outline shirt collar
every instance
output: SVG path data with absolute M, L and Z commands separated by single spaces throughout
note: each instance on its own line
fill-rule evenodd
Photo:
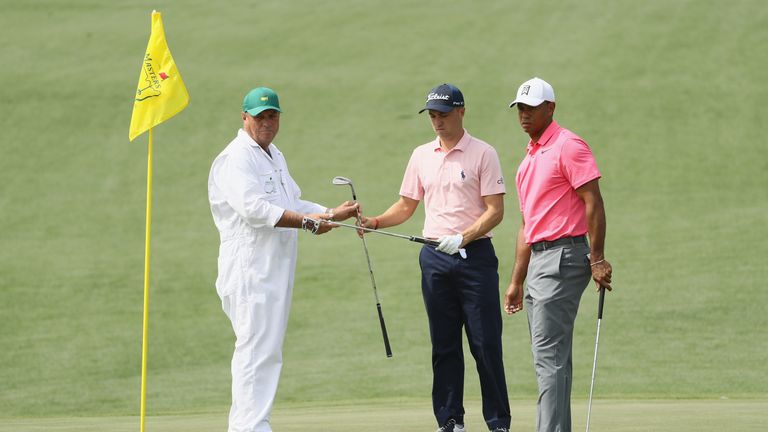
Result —
M 529 141 L 527 148 L 529 151 L 536 145 L 545 146 L 549 141 L 555 134 L 557 132 L 562 129 L 556 121 L 552 120 L 550 124 L 545 130 L 537 142 Z
M 451 151 L 458 150 L 462 151 L 462 153 L 466 149 L 470 142 L 472 138 L 470 134 L 463 128 L 464 133 L 462 137 L 457 144 Z M 440 138 L 438 137 L 432 142 L 433 146 L 433 151 L 436 152 L 443 151 L 440 142 Z

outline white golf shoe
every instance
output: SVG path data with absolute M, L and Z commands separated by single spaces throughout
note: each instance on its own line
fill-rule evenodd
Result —
M 467 432 L 463 424 L 457 424 L 454 419 L 450 419 L 446 424 L 438 428 L 436 432 Z

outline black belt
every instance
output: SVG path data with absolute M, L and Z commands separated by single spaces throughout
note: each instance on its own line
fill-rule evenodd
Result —
M 585 244 L 587 243 L 586 235 L 580 235 L 582 236 L 570 237 L 564 237 L 556 240 L 550 241 L 542 241 L 534 243 L 530 246 L 533 251 L 543 251 L 554 247 L 566 245 Z

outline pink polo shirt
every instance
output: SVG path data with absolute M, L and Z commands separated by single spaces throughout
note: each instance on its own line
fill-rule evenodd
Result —
M 601 176 L 589 146 L 579 137 L 572 132 L 559 126 L 556 122 L 552 121 L 538 141 L 528 143 L 527 154 L 517 170 L 516 181 L 520 206 L 525 223 L 524 235 L 526 244 L 531 244 L 541 241 L 550 241 L 565 237 L 579 236 L 587 233 L 588 227 L 584 202 L 578 195 L 575 190 L 586 183 Z
M 416 200 L 424 200 L 425 208 L 425 221 L 422 236 L 433 238 L 460 233 L 473 224 L 487 210 L 482 196 L 505 194 L 505 187 L 498 156 L 494 148 L 486 143 L 473 137 L 465 130 L 462 138 L 452 150 L 446 152 L 441 148 L 439 138 L 418 147 L 413 151 L 404 175 L 399 195 Z M 486 237 L 492 237 L 490 231 Z

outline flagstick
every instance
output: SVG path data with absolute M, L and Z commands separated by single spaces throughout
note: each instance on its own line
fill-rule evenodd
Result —
M 150 258 L 150 237 L 151 215 L 152 191 L 152 155 L 153 129 L 149 128 L 148 158 L 147 177 L 146 227 L 145 242 L 144 290 L 142 353 L 141 382 L 140 432 L 144 432 L 145 427 L 146 387 L 146 378 L 148 341 L 149 301 L 149 280 Z

